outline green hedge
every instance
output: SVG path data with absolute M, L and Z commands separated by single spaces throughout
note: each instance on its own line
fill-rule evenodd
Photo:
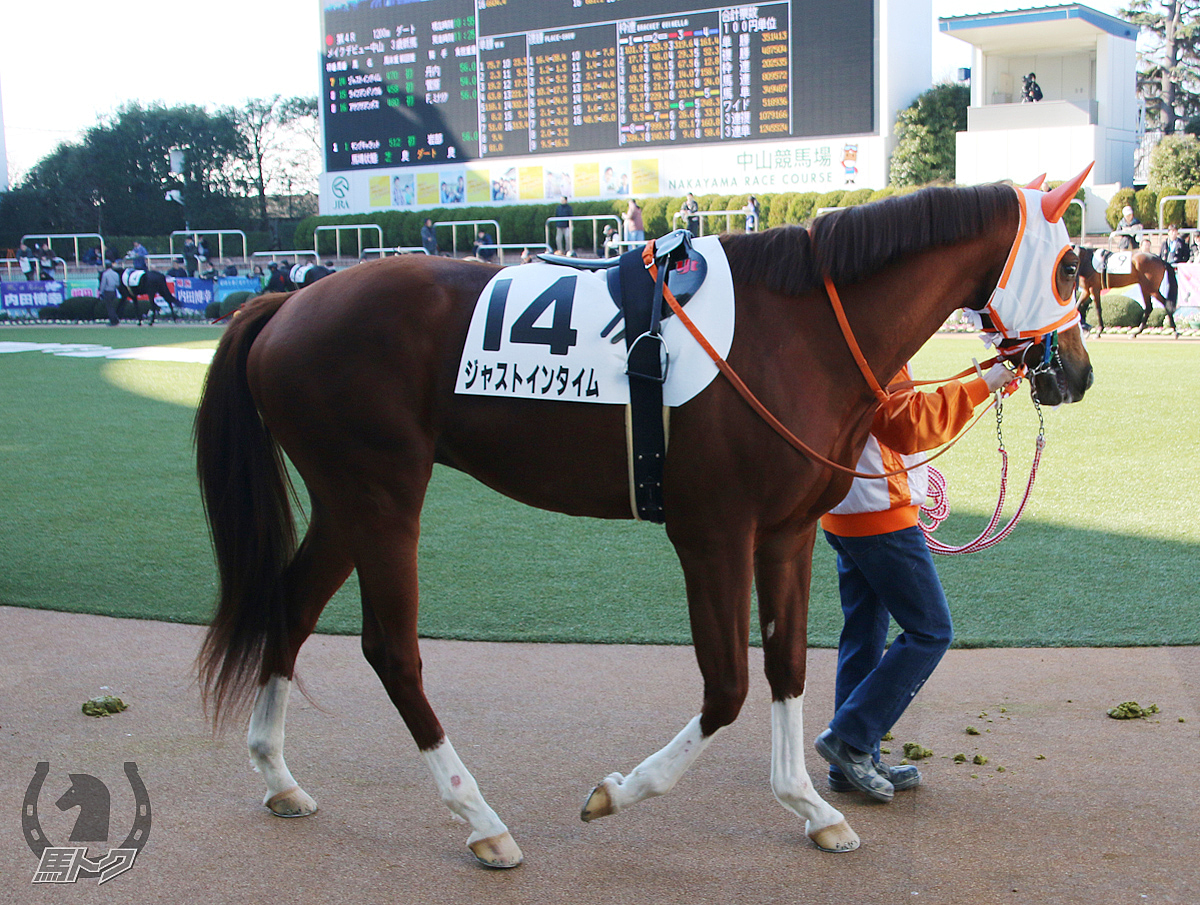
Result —
M 38 310 L 38 319 L 53 321 L 106 321 L 108 317 L 106 304 L 102 299 L 90 296 L 78 296 L 66 299 L 61 305 L 44 307 Z M 138 301 L 135 308 L 134 303 L 124 299 L 119 299 L 117 309 L 118 317 L 122 319 L 136 319 L 140 316 L 144 318 L 148 316 L 152 306 L 149 301 Z M 170 315 L 163 311 L 159 314 L 169 319 Z M 185 312 L 179 311 L 180 317 L 184 316 Z
M 1113 291 L 1101 296 L 1101 307 L 1105 327 L 1137 327 L 1141 322 L 1145 308 L 1136 300 L 1120 293 L 1119 291 Z M 1161 327 L 1165 321 L 1165 309 L 1156 306 L 1152 311 L 1148 323 L 1148 327 Z
M 382 228 L 384 247 L 420 245 L 420 230 L 426 217 L 439 221 L 496 220 L 500 225 L 501 239 L 505 244 L 544 243 L 546 221 L 554 216 L 556 204 L 476 206 L 458 209 L 436 208 L 414 211 L 387 210 L 376 213 L 311 216 L 299 222 L 294 235 L 294 247 L 298 249 L 311 247 L 316 226 L 375 224 Z M 848 191 L 757 194 L 763 228 L 809 221 L 817 209 L 853 206 L 916 190 L 888 188 L 879 190 L 863 189 Z M 661 236 L 680 223 L 673 218 L 685 202 L 685 195 L 648 198 L 641 202 L 647 237 Z M 701 211 L 741 211 L 752 193 L 698 195 L 697 200 Z M 629 200 L 622 198 L 605 201 L 571 202 L 575 216 L 615 215 L 622 218 Z M 575 248 L 588 249 L 592 241 L 592 227 L 587 223 L 575 223 L 573 241 Z M 323 258 L 334 253 L 336 245 L 334 232 L 321 233 L 318 250 Z M 355 232 L 342 232 L 342 255 L 358 256 Z M 468 252 L 473 240 L 469 230 L 460 228 L 458 250 Z M 449 251 L 449 230 L 441 229 L 438 234 L 440 249 Z M 731 229 L 744 229 L 744 215 L 730 217 Z M 378 240 L 374 230 L 363 233 L 364 242 L 370 248 Z M 724 230 L 725 223 L 719 217 L 714 228 Z M 602 225 L 597 232 L 598 241 L 602 241 Z

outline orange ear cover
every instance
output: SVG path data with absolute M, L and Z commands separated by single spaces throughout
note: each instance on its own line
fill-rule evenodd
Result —
M 1041 189 L 1047 175 L 1048 174 L 1044 173 L 1037 177 L 1025 186 L 1023 187 L 1029 190 L 1037 190 Z
M 1061 185 L 1041 198 L 1042 210 L 1046 220 L 1052 223 L 1060 220 L 1078 190 L 1094 165 L 1094 161 L 1073 179 Z

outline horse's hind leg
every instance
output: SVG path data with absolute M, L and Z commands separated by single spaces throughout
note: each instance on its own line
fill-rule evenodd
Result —
M 859 838 L 838 810 L 824 801 L 816 791 L 806 768 L 803 708 L 806 663 L 808 599 L 811 574 L 811 559 L 815 528 L 799 536 L 779 536 L 760 543 L 754 560 L 766 673 L 772 692 L 772 741 L 771 784 L 775 797 L 785 808 L 806 820 L 806 834 L 823 851 L 844 852 L 859 848 Z
M 308 816 L 317 810 L 316 802 L 298 785 L 287 767 L 283 754 L 286 711 L 295 661 L 301 646 L 312 632 L 325 605 L 349 575 L 353 563 L 341 545 L 325 511 L 314 500 L 312 517 L 305 538 L 284 577 L 288 589 L 289 643 L 285 662 L 264 663 L 262 683 L 258 690 L 247 733 L 247 742 L 252 764 L 265 780 L 268 788 L 263 802 L 275 815 L 286 817 Z
M 704 696 L 701 714 L 693 718 L 668 745 L 643 761 L 628 776 L 614 772 L 595 787 L 580 813 L 584 822 L 614 814 L 641 801 L 669 792 L 721 729 L 736 719 L 748 690 L 748 636 L 752 568 L 748 531 L 738 552 L 736 542 L 703 543 L 693 546 L 672 536 L 685 575 L 694 647 L 704 681 Z
M 418 588 L 417 584 L 418 500 L 411 515 L 389 518 L 382 515 L 369 525 L 363 518 L 357 527 L 354 555 L 362 590 L 363 616 L 362 646 L 365 657 L 375 670 L 410 731 L 436 783 L 442 801 L 472 828 L 467 843 L 476 858 L 486 866 L 500 868 L 516 867 L 524 857 L 505 825 L 484 799 L 474 779 L 447 738 L 424 693 L 417 633 Z

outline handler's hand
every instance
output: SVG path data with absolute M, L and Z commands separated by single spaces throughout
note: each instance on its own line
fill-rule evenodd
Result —
M 1000 363 L 996 363 L 982 376 L 991 392 L 996 392 L 1014 380 L 1016 376 L 1007 367 Z

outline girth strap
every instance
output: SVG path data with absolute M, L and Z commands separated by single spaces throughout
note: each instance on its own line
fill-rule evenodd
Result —
M 619 267 L 622 304 L 624 313 L 630 400 L 630 438 L 633 491 L 636 515 L 639 519 L 659 523 L 664 521 L 662 486 L 666 447 L 663 413 L 663 384 L 667 375 L 663 364 L 665 345 L 661 333 L 661 313 L 663 281 L 666 267 L 660 267 L 652 277 L 640 253 L 622 255 Z

